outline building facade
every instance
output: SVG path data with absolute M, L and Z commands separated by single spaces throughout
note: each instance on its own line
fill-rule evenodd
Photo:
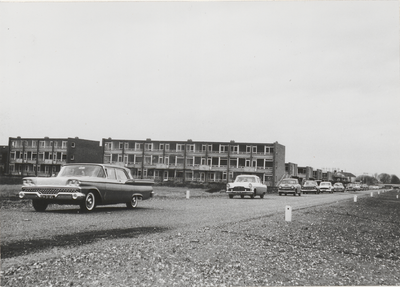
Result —
M 236 143 L 235 141 L 225 142 L 183 141 L 154 141 L 150 139 L 144 140 L 124 140 L 107 138 L 102 140 L 104 162 L 124 166 L 130 169 L 133 176 L 139 178 L 151 178 L 157 181 L 207 182 L 231 182 L 238 174 L 255 174 L 269 186 L 274 186 L 285 175 L 285 147 L 278 143 Z
M 99 141 L 95 141 L 76 138 L 23 138 L 19 137 L 15 138 L 9 138 L 8 163 L 6 173 L 10 175 L 33 176 L 50 176 L 58 172 L 63 164 L 70 163 L 102 163 L 102 149 Z
M 6 170 L 8 166 L 8 154 L 9 150 L 8 146 L 0 146 L 0 175 L 4 175 Z

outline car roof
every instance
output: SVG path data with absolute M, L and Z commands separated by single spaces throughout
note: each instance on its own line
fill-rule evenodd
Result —
M 128 170 L 130 170 L 122 166 L 109 164 L 93 163 L 67 163 L 61 166 L 83 165 L 95 165 L 105 167 L 119 168 Z

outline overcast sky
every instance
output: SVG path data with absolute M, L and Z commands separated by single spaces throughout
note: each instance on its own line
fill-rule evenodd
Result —
M 316 168 L 338 168 L 359 175 L 365 173 L 385 173 L 400 175 L 399 1 L 323 1 L 275 2 L 182 2 L 0 3 L 0 145 L 7 145 L 9 137 L 77 137 L 99 141 L 103 138 L 168 140 L 223 141 L 270 143 L 277 141 L 286 146 L 286 161 Z

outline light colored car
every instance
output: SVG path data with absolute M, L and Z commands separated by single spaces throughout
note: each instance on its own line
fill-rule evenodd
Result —
M 307 180 L 303 185 L 301 188 L 302 193 L 306 194 L 311 193 L 319 194 L 320 193 L 318 183 L 315 181 L 311 180 Z
M 267 185 L 263 184 L 258 176 L 254 175 L 238 175 L 233 183 L 228 183 L 226 187 L 226 191 L 231 199 L 236 195 L 240 196 L 242 199 L 245 196 L 250 196 L 250 198 L 254 198 L 256 196 L 260 196 L 260 198 L 263 198 L 267 191 Z
M 335 183 L 333 186 L 333 190 L 336 192 L 344 192 L 345 190 L 345 188 L 343 184 L 339 182 Z
M 297 193 L 300 197 L 301 195 L 301 186 L 296 178 L 287 178 L 282 180 L 278 187 L 278 193 L 281 197 L 282 194 L 286 195 L 289 194 L 293 194 L 295 197 Z
M 102 205 L 122 203 L 126 203 L 127 208 L 132 209 L 137 207 L 139 199 L 144 200 L 153 197 L 153 181 L 132 179 L 129 169 L 123 167 L 110 165 L 84 163 L 86 164 L 68 164 L 63 166 L 56 177 L 27 177 L 23 179 L 22 191 L 18 194 L 21 199 L 32 199 L 32 203 L 35 210 L 41 212 L 45 211 L 49 204 L 55 204 L 80 205 L 81 211 L 92 211 L 98 205 Z
M 320 192 L 326 192 L 333 193 L 333 187 L 331 183 L 332 182 L 321 182 L 319 186 L 320 190 Z

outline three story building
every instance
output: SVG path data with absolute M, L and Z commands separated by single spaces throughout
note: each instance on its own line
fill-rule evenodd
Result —
M 256 174 L 269 186 L 274 186 L 285 175 L 285 147 L 278 143 L 237 143 L 234 141 L 226 142 L 182 141 L 155 141 L 150 139 L 142 140 L 125 140 L 108 138 L 102 140 L 104 163 L 108 163 L 120 165 L 127 167 L 131 170 L 133 176 L 139 178 L 152 178 L 157 181 L 165 181 L 169 180 L 187 182 L 231 182 L 238 174 Z

